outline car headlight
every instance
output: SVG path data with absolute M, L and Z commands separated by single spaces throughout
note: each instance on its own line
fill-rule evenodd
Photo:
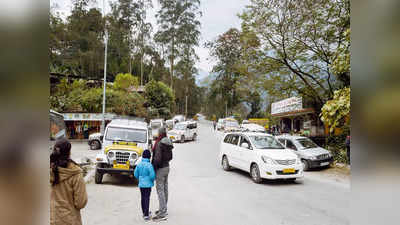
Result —
M 115 155 L 114 152 L 108 152 L 107 156 L 109 157 L 107 158 L 114 158 Z
M 137 159 L 137 154 L 131 154 L 130 159 L 135 160 Z
M 264 156 L 261 156 L 262 161 L 267 164 L 276 164 L 276 162 L 272 159 L 268 157 Z
M 309 159 L 314 160 L 318 159 L 317 158 L 316 156 L 310 156 Z

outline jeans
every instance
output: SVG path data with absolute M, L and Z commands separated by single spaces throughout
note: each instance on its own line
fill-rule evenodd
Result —
M 140 188 L 141 196 L 141 201 L 142 211 L 144 216 L 149 216 L 149 208 L 150 200 L 151 188 Z
M 168 192 L 168 181 L 169 167 L 165 167 L 163 168 L 159 168 L 156 172 L 156 186 L 159 202 L 159 207 L 160 215 L 167 213 Z

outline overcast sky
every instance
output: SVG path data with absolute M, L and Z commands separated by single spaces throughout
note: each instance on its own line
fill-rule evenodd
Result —
M 201 36 L 202 34 L 200 45 L 196 50 L 196 51 L 201 60 L 197 64 L 198 68 L 203 70 L 206 72 L 210 72 L 214 64 L 212 60 L 208 59 L 209 57 L 208 49 L 203 48 L 204 42 L 215 39 L 220 34 L 228 30 L 229 28 L 233 27 L 240 28 L 240 21 L 237 14 L 242 12 L 247 4 L 249 4 L 249 0 L 201 0 L 201 10 L 203 15 L 200 19 L 202 27 L 201 28 Z M 51 5 L 57 4 L 56 10 L 63 14 L 65 17 L 69 15 L 71 8 L 71 0 L 51 0 Z M 156 0 L 153 0 L 154 8 L 149 13 L 148 18 L 156 30 L 155 12 L 158 10 L 159 6 Z M 92 5 L 101 9 L 103 0 L 97 0 L 97 4 Z M 106 11 L 109 12 L 110 8 L 108 5 L 109 0 L 106 0 Z

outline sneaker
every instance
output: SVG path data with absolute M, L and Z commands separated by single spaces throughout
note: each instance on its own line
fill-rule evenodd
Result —
M 154 213 L 157 215 L 161 214 L 160 213 L 160 211 L 158 210 Z M 164 215 L 168 216 L 168 212 L 167 211 Z
M 165 215 L 157 215 L 151 219 L 153 219 L 153 221 L 160 221 L 167 220 L 167 216 Z

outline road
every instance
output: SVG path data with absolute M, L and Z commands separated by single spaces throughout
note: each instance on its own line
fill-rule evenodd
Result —
M 318 171 L 306 172 L 304 178 L 295 182 L 275 181 L 266 181 L 261 184 L 254 184 L 247 173 L 236 170 L 227 172 L 222 169 L 218 160 L 219 143 L 222 137 L 221 133 L 212 131 L 211 123 L 203 120 L 199 124 L 199 136 L 197 142 L 189 142 L 182 144 L 174 144 L 174 158 L 171 162 L 171 169 L 169 183 L 169 219 L 160 223 L 175 225 L 220 225 L 224 224 L 235 225 L 334 225 L 349 224 L 348 216 L 349 208 L 350 185 L 348 180 L 336 180 L 329 176 L 324 176 L 324 171 Z M 87 185 L 89 200 L 87 207 L 82 211 L 83 220 L 84 224 L 91 225 L 145 224 L 141 217 L 140 194 L 136 182 L 126 177 L 117 177 L 105 176 L 103 185 L 95 185 L 92 179 Z M 85 155 L 94 160 L 97 151 L 89 150 L 86 143 L 74 143 L 72 157 L 78 160 Z M 153 188 L 150 207 L 153 212 L 158 209 L 157 193 Z

